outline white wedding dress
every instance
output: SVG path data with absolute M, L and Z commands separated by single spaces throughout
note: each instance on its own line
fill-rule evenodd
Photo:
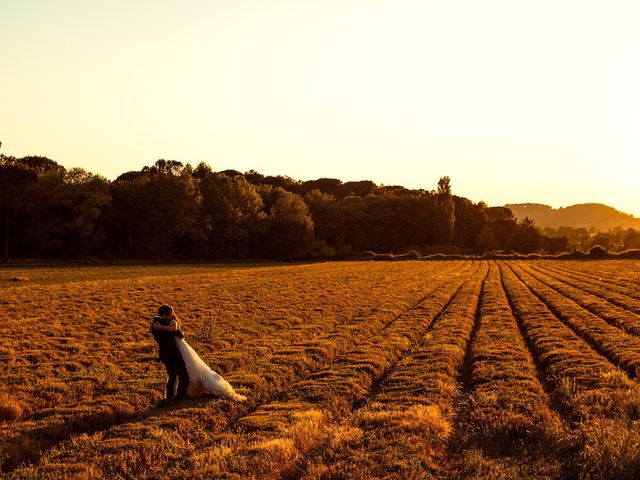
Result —
M 210 369 L 194 350 L 184 339 L 176 338 L 177 345 L 181 355 L 185 363 L 189 379 L 187 393 L 187 397 L 196 397 L 205 393 L 213 394 L 220 397 L 237 401 L 245 401 L 248 397 L 236 393 L 232 386 L 217 373 Z

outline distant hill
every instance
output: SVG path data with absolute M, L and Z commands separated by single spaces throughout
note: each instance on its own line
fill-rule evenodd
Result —
M 556 209 L 547 205 L 531 203 L 511 204 L 504 206 L 510 209 L 519 220 L 525 217 L 532 218 L 540 228 L 565 226 L 578 228 L 582 227 L 587 228 L 593 227 L 602 231 L 612 229 L 616 227 L 640 229 L 640 219 L 603 204 L 591 203 L 574 205 Z

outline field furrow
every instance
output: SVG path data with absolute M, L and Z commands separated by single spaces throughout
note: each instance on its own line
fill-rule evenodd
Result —
M 607 294 L 604 292 L 592 293 L 592 290 L 582 285 L 576 286 L 575 282 L 568 281 L 562 276 L 553 276 L 545 270 L 532 266 L 528 266 L 524 269 L 537 280 L 578 304 L 583 308 L 607 321 L 609 323 L 635 336 L 640 336 L 640 316 L 632 311 L 631 308 L 622 308 L 606 298 Z M 637 307 L 640 311 L 640 302 Z
M 532 278 L 514 274 L 514 265 L 501 264 L 505 289 L 516 312 L 519 323 L 534 351 L 538 364 L 542 365 L 548 383 L 554 385 L 553 395 L 555 402 L 571 422 L 571 431 L 559 447 L 558 452 L 565 460 L 565 474 L 560 478 L 632 479 L 636 477 L 640 464 L 636 446 L 640 443 L 640 389 L 639 385 L 601 356 L 552 313 L 547 305 L 523 282 Z
M 581 262 L 570 262 L 568 265 L 564 262 L 535 262 L 535 266 L 542 266 L 554 272 L 554 276 L 559 276 L 568 277 L 580 282 L 594 286 L 599 290 L 603 288 L 607 291 L 616 293 L 622 295 L 623 300 L 629 297 L 635 300 L 640 300 L 640 292 L 638 288 L 640 284 L 640 276 L 633 271 L 626 268 L 626 262 L 620 261 L 608 261 L 604 262 L 590 262 L 586 264 L 587 269 Z
M 473 326 L 481 285 L 487 273 L 487 264 L 483 262 L 480 269 L 464 283 L 434 320 L 427 332 L 402 360 L 382 378 L 364 402 L 359 402 L 354 414 L 342 419 L 332 438 L 324 444 L 320 454 L 305 459 L 302 470 L 305 479 L 336 478 L 348 478 L 354 470 L 363 478 L 416 479 L 443 472 L 447 469 L 446 449 L 454 416 L 454 400 L 459 394 L 459 377 Z
M 550 310 L 549 306 L 533 293 L 528 284 L 515 274 L 513 264 L 500 264 L 505 290 L 515 310 L 518 321 L 533 348 L 538 362 L 545 370 L 545 374 L 549 383 L 554 385 L 554 392 L 556 399 L 574 419 L 583 419 L 598 415 L 609 416 L 618 416 L 625 412 L 635 416 L 640 414 L 640 390 L 638 385 L 598 353 Z
M 279 393 L 286 386 L 330 361 L 341 352 L 353 345 L 366 339 L 389 323 L 435 288 L 442 279 L 454 275 L 464 275 L 468 267 L 459 265 L 454 274 L 447 267 L 435 273 L 429 269 L 410 270 L 401 283 L 393 284 L 398 280 L 394 276 L 384 275 L 391 283 L 386 285 L 386 290 L 375 297 L 376 302 L 389 298 L 387 305 L 379 305 L 366 315 L 358 315 L 336 326 L 318 338 L 295 342 L 266 355 L 253 365 L 247 365 L 246 369 L 228 377 L 233 383 L 246 385 L 252 381 L 255 388 L 250 390 L 255 395 L 247 406 L 232 406 L 231 411 L 227 411 L 229 407 L 225 402 L 215 402 L 207 408 L 195 408 L 190 413 L 191 423 L 195 425 L 202 424 L 207 425 L 207 437 L 212 436 L 229 429 L 236 419 L 254 408 L 260 400 L 268 400 Z M 131 443 L 133 434 L 137 442 L 140 434 L 137 430 L 136 425 L 144 426 L 145 430 L 166 429 L 173 421 L 178 422 L 185 409 L 169 411 L 160 418 L 155 415 L 134 415 L 121 421 L 114 422 L 114 426 L 103 434 L 112 441 L 117 440 L 123 444 Z M 193 438 L 187 434 L 184 441 L 199 442 L 207 440 L 199 437 Z M 271 340 L 276 346 L 282 345 L 282 341 L 272 335 Z M 129 447 L 132 455 L 135 450 L 135 443 Z M 423 278 L 429 278 L 430 282 L 425 287 Z M 297 339 L 290 330 L 291 340 Z M 265 340 L 270 337 L 263 334 L 261 338 Z M 165 427 L 157 424 L 164 421 Z
M 335 352 L 349 344 L 351 333 L 357 334 L 360 328 L 364 337 L 379 324 L 369 318 L 372 313 L 380 321 L 400 313 L 425 295 L 424 287 L 415 281 L 426 276 L 436 278 L 434 267 L 422 265 L 418 268 L 406 266 L 400 269 L 379 268 L 368 291 L 353 290 L 346 283 L 344 298 L 354 303 L 334 301 L 319 304 L 318 297 L 324 291 L 333 291 L 355 274 L 349 273 L 336 279 L 327 278 L 322 270 L 311 277 L 321 283 L 312 290 L 306 285 L 313 281 L 299 282 L 297 294 L 304 298 L 304 292 L 310 290 L 316 301 L 303 307 L 296 298 L 292 299 L 298 314 L 306 317 L 291 316 L 275 307 L 265 319 L 257 318 L 255 322 L 239 319 L 247 325 L 235 332 L 226 327 L 227 333 L 221 337 L 223 341 L 234 340 L 237 349 L 229 349 L 230 356 L 218 355 L 211 365 L 223 374 L 230 365 L 240 369 L 228 377 L 234 383 L 251 387 L 253 403 L 278 391 L 283 385 L 303 375 L 305 371 L 326 360 Z M 3 436 L 5 469 L 27 460 L 35 460 L 31 452 L 39 452 L 75 434 L 102 430 L 118 424 L 136 422 L 152 414 L 151 406 L 162 391 L 162 371 L 151 372 L 148 358 L 156 348 L 149 344 L 149 353 L 118 358 L 84 357 L 92 368 L 81 370 L 82 376 L 78 378 L 73 375 L 57 379 L 50 372 L 55 369 L 55 363 L 42 371 L 29 365 L 37 385 L 45 384 L 44 391 L 32 390 L 30 399 L 34 404 L 42 393 L 49 395 L 56 393 L 52 382 L 58 382 L 67 389 L 90 400 L 37 410 Z M 208 290 L 209 285 L 202 278 L 203 284 L 191 288 L 192 305 L 196 308 L 198 295 L 192 290 Z M 273 295 L 272 279 L 259 290 L 270 302 Z M 398 273 L 410 282 L 410 288 L 395 284 Z M 25 383 L 14 389 L 19 397 L 22 390 L 34 389 L 34 384 Z M 206 352 L 207 339 L 202 343 L 189 339 L 200 352 Z M 12 375 L 18 378 L 26 376 L 19 365 L 14 365 Z M 281 359 L 289 357 L 288 370 L 286 361 L 271 361 L 271 352 Z M 82 383 L 84 378 L 91 380 L 90 386 L 99 385 L 92 391 Z M 285 305 L 290 301 L 277 292 L 280 304 Z M 132 370 L 126 375 L 118 365 L 123 363 Z M 285 293 L 291 293 L 292 285 L 279 287 Z M 348 304 L 352 313 L 352 318 L 344 316 Z M 148 344 L 148 333 L 143 325 L 142 334 Z M 173 278 L 166 281 L 180 285 L 180 280 Z M 258 309 L 252 315 L 264 315 L 264 310 Z M 253 293 L 249 284 L 244 296 Z M 226 324 L 234 324 L 233 319 L 227 318 Z M 13 387 L 10 375 L 7 387 Z M 438 274 L 445 274 L 449 269 L 443 269 Z M 38 328 L 35 335 L 44 335 Z M 388 306 L 380 308 L 386 300 Z M 108 375 L 101 374 L 106 368 Z M 82 350 L 77 356 L 82 358 Z
M 500 270 L 493 262 L 482 288 L 478 314 L 479 323 L 471 347 L 467 377 L 469 398 L 461 404 L 451 448 L 457 458 L 458 478 L 476 478 L 479 472 L 478 458 L 483 458 L 482 465 L 492 464 L 496 469 L 506 471 L 513 478 L 535 478 L 548 475 L 559 475 L 562 467 L 555 453 L 563 435 L 563 428 L 559 417 L 550 406 L 550 400 L 540 380 L 538 371 L 519 328 L 503 288 Z M 519 466 L 512 459 L 526 452 L 532 462 Z
M 606 321 L 582 307 L 581 305 L 550 287 L 528 272 L 526 267 L 512 263 L 510 267 L 540 300 L 544 302 L 553 313 L 564 322 L 578 335 L 587 341 L 595 350 L 608 359 L 616 366 L 625 370 L 630 376 L 636 378 L 640 370 L 640 339 L 631 335 L 611 325 Z
M 640 327 L 633 324 L 640 324 L 640 300 L 617 292 L 608 284 L 595 285 L 589 281 L 578 280 L 557 270 L 546 268 L 538 264 L 529 266 L 529 272 L 537 272 L 545 277 L 545 284 L 550 279 L 562 288 L 560 292 L 577 301 L 594 313 L 602 312 L 615 318 L 631 318 L 626 327 L 633 329 L 633 333 L 640 332 Z
M 15 480 L 157 479 L 314 480 L 576 479 L 631 480 L 640 470 L 640 304 L 640 262 L 629 260 L 560 261 L 556 260 L 514 261 L 469 259 L 463 261 L 357 262 L 273 265 L 209 265 L 0 268 L 0 477 Z M 249 399 L 241 404 L 208 396 L 171 403 L 162 402 L 165 368 L 156 362 L 157 348 L 148 330 L 150 319 L 161 303 L 173 304 L 182 321 L 187 340 L 207 363 Z M 1 281 L 14 275 L 21 281 Z
M 467 278 L 468 273 L 443 279 L 435 290 L 419 304 L 408 310 L 376 334 L 338 358 L 326 369 L 315 373 L 293 385 L 275 401 L 263 405 L 255 412 L 240 419 L 236 437 L 214 443 L 206 449 L 189 459 L 186 470 L 203 471 L 202 478 L 233 474 L 250 479 L 298 478 L 308 469 L 304 459 L 323 453 L 337 436 L 356 434 L 348 425 L 354 404 L 366 397 L 377 381 L 385 376 L 422 337 L 438 314 L 443 310 Z M 217 455 L 221 449 L 229 450 L 230 454 L 222 458 Z

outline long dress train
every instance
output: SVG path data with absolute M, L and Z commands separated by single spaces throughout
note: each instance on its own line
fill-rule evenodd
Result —
M 196 397 L 205 393 L 210 393 L 223 398 L 231 399 L 237 401 L 245 401 L 248 397 L 236 393 L 232 386 L 217 373 L 210 369 L 194 350 L 184 339 L 176 338 L 177 345 L 185 363 L 189 379 L 187 394 L 188 397 Z

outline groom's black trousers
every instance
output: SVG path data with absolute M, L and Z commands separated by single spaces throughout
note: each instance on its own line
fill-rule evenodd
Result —
M 169 359 L 163 360 L 164 365 L 165 364 L 168 376 L 168 380 L 166 386 L 166 399 L 172 399 L 175 395 L 176 400 L 183 400 L 186 396 L 189 380 L 189 378 L 185 363 L 180 354 Z M 177 393 L 176 391 L 176 379 L 178 383 Z

